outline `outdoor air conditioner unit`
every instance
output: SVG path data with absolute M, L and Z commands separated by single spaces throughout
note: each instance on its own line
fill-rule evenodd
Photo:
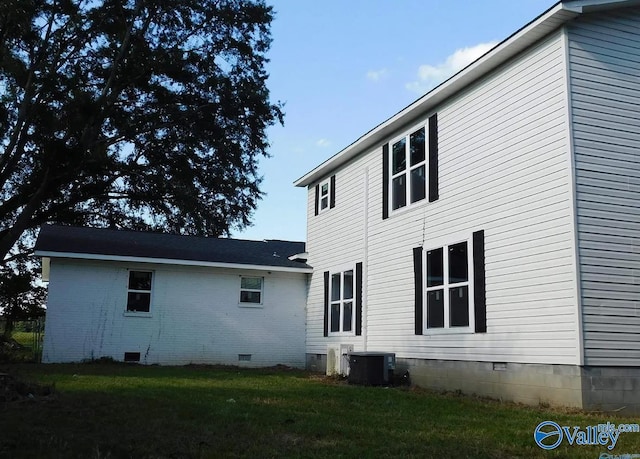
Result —
M 339 375 L 344 376 L 349 376 L 349 355 L 353 350 L 353 344 L 330 344 L 327 348 L 327 354 L 326 375 L 331 376 Z
M 393 381 L 393 373 L 395 369 L 395 354 L 383 352 L 361 352 L 353 353 L 349 354 L 350 360 L 349 384 L 372 385 L 390 385 Z

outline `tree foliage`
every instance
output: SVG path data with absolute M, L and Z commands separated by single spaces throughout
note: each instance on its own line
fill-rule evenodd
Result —
M 22 235 L 46 222 L 159 230 L 177 233 L 217 236 L 247 225 L 261 195 L 257 163 L 268 147 L 265 128 L 283 119 L 280 104 L 270 102 L 266 84 L 265 55 L 270 45 L 271 8 L 261 0 L 5 0 L 0 3 L 0 260 L 5 259 Z
M 44 315 L 44 305 L 46 301 L 46 289 L 41 285 L 36 285 L 34 281 L 37 277 L 35 270 L 23 265 L 19 267 L 5 267 L 0 270 L 0 310 L 5 322 L 4 330 L 3 334 L 9 338 L 16 322 L 32 320 Z

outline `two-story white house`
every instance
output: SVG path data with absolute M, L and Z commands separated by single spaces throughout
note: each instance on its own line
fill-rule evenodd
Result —
M 640 2 L 635 0 L 562 0 L 460 72 L 301 177 L 294 185 L 308 188 L 308 263 L 314 268 L 307 300 L 306 367 L 323 371 L 329 349 L 395 352 L 399 371 L 409 370 L 414 383 L 437 389 L 454 390 L 528 403 L 550 403 L 589 408 L 640 410 L 640 102 Z

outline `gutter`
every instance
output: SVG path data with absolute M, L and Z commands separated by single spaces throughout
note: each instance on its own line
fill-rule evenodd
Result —
M 59 258 L 89 260 L 143 263 L 149 263 L 173 265 L 188 266 L 211 267 L 216 268 L 249 270 L 283 272 L 306 273 L 313 273 L 313 268 L 309 267 L 299 267 L 301 268 L 278 266 L 229 263 L 192 260 L 187 260 L 156 258 L 151 258 L 131 256 L 109 255 L 81 253 L 46 251 L 35 251 L 35 255 L 45 258 Z M 47 259 L 46 264 L 50 263 Z

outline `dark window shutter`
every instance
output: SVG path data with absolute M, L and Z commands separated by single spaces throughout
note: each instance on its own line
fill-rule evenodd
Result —
M 336 178 L 334 174 L 330 179 L 330 208 L 334 208 L 335 206 L 335 195 L 336 189 L 335 191 L 336 182 Z
M 319 202 L 320 196 L 319 184 L 315 186 L 315 211 L 314 215 L 317 216 L 319 213 Z
M 324 337 L 328 336 L 329 324 L 329 278 L 330 274 L 329 271 L 325 271 L 324 274 Z
M 356 263 L 356 284 L 355 288 L 356 300 L 355 316 L 356 324 L 356 328 L 355 332 L 357 336 L 362 335 L 362 313 L 363 303 L 362 305 L 363 293 L 362 289 L 363 287 L 363 263 Z
M 422 259 L 423 247 L 415 247 L 413 251 L 414 279 L 415 289 L 415 335 L 423 335 L 423 274 Z
M 383 196 L 382 203 L 383 208 L 382 211 L 382 218 L 387 220 L 389 209 L 389 198 L 388 194 L 389 190 L 389 144 L 385 144 L 383 147 L 383 155 L 382 153 L 383 161 L 383 174 L 382 196 Z
M 487 331 L 486 316 L 486 295 L 485 270 L 484 231 L 477 231 L 473 233 L 473 256 L 474 278 L 474 305 L 475 327 L 475 332 L 482 333 Z
M 429 191 L 429 202 L 437 201 L 439 197 L 438 168 L 438 128 L 437 113 L 429 117 L 429 152 L 428 156 L 429 168 L 429 179 L 428 183 Z

